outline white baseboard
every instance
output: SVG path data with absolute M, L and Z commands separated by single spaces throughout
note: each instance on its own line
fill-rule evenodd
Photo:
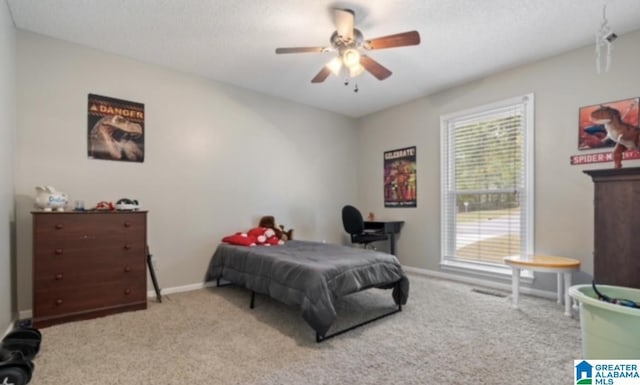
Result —
M 192 291 L 214 286 L 216 285 L 216 281 L 208 281 L 210 282 L 205 282 L 186 285 L 168 288 L 164 288 L 160 290 L 161 295 L 173 294 L 178 293 Z M 151 298 L 155 298 L 156 294 L 154 290 L 147 291 L 147 297 Z
M 479 286 L 508 291 L 510 292 L 512 288 L 511 284 L 502 283 L 493 281 L 475 278 L 432 270 L 407 266 L 403 266 L 405 272 L 418 275 L 433 277 L 456 281 Z M 544 298 L 555 299 L 557 298 L 557 293 L 543 290 L 520 286 L 520 294 L 526 294 Z

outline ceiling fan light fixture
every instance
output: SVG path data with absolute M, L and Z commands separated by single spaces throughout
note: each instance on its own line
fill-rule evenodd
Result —
M 416 45 L 420 44 L 420 34 L 416 30 L 393 34 L 365 40 L 361 31 L 354 26 L 355 12 L 349 9 L 332 8 L 334 23 L 336 27 L 330 38 L 330 46 L 320 47 L 280 47 L 275 50 L 275 54 L 316 53 L 337 52 L 337 56 L 324 65 L 316 75 L 310 81 L 315 84 L 324 82 L 331 73 L 337 76 L 344 74 L 348 80 L 361 74 L 367 72 L 379 80 L 385 80 L 393 73 L 364 52 L 383 49 Z M 611 39 L 616 38 L 612 34 Z
M 330 61 L 326 64 L 326 68 L 330 70 L 333 75 L 338 76 L 339 76 L 340 72 L 342 68 L 342 60 L 340 57 L 336 57 Z
M 365 69 L 360 63 L 356 64 L 356 65 L 349 67 L 349 76 L 352 78 L 356 77 L 364 73 Z
M 342 60 L 345 66 L 349 68 L 351 68 L 359 65 L 360 63 L 360 58 L 361 56 L 357 49 L 350 48 L 350 49 L 345 50 L 342 55 Z

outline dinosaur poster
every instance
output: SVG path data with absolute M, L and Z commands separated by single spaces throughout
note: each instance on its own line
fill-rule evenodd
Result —
M 617 127 L 621 125 L 630 125 L 634 127 L 640 127 L 639 115 L 640 111 L 640 98 L 631 98 L 627 99 L 582 107 L 579 110 L 579 133 L 578 150 L 585 150 L 614 147 L 618 139 L 612 136 L 619 135 Z
M 144 104 L 92 94 L 88 94 L 88 129 L 87 133 L 88 145 L 88 157 L 94 159 L 140 162 L 144 162 Z
M 384 203 L 385 207 L 417 207 L 417 187 L 416 164 L 416 146 L 384 152 Z

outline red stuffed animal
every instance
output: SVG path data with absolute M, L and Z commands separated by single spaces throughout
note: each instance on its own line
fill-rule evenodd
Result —
M 248 231 L 247 236 L 256 238 L 256 245 L 264 245 L 266 246 L 282 244 L 285 242 L 281 242 L 277 236 L 274 230 L 270 228 L 261 227 L 257 227 Z
M 256 246 L 255 238 L 249 237 L 246 233 L 238 232 L 232 235 L 226 236 L 222 239 L 222 242 L 231 244 L 235 245 L 248 246 Z
M 261 245 L 263 246 L 280 245 L 285 243 L 279 239 L 273 229 L 262 227 L 258 227 L 251 229 L 245 233 L 239 232 L 225 237 L 221 240 L 226 243 L 244 246 L 254 246 Z

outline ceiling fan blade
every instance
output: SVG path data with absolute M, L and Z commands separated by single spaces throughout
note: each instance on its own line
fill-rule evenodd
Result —
M 420 44 L 420 34 L 416 31 L 411 31 L 407 32 L 401 33 L 381 37 L 368 40 L 364 43 L 363 47 L 370 50 L 377 49 L 381 49 L 405 46 L 416 45 Z
M 392 72 L 371 58 L 365 55 L 361 55 L 360 64 L 370 73 L 379 80 L 383 80 L 390 76 Z
M 354 11 L 347 9 L 337 9 L 337 8 L 333 10 L 334 20 L 338 34 L 342 37 L 344 41 L 349 41 L 353 39 L 354 21 Z
M 319 53 L 327 51 L 327 47 L 290 47 L 286 48 L 276 48 L 276 54 L 280 54 L 301 53 Z
M 324 81 L 329 75 L 331 73 L 330 69 L 325 66 L 323 66 L 323 67 L 320 71 L 311 81 L 311 83 L 320 83 Z

